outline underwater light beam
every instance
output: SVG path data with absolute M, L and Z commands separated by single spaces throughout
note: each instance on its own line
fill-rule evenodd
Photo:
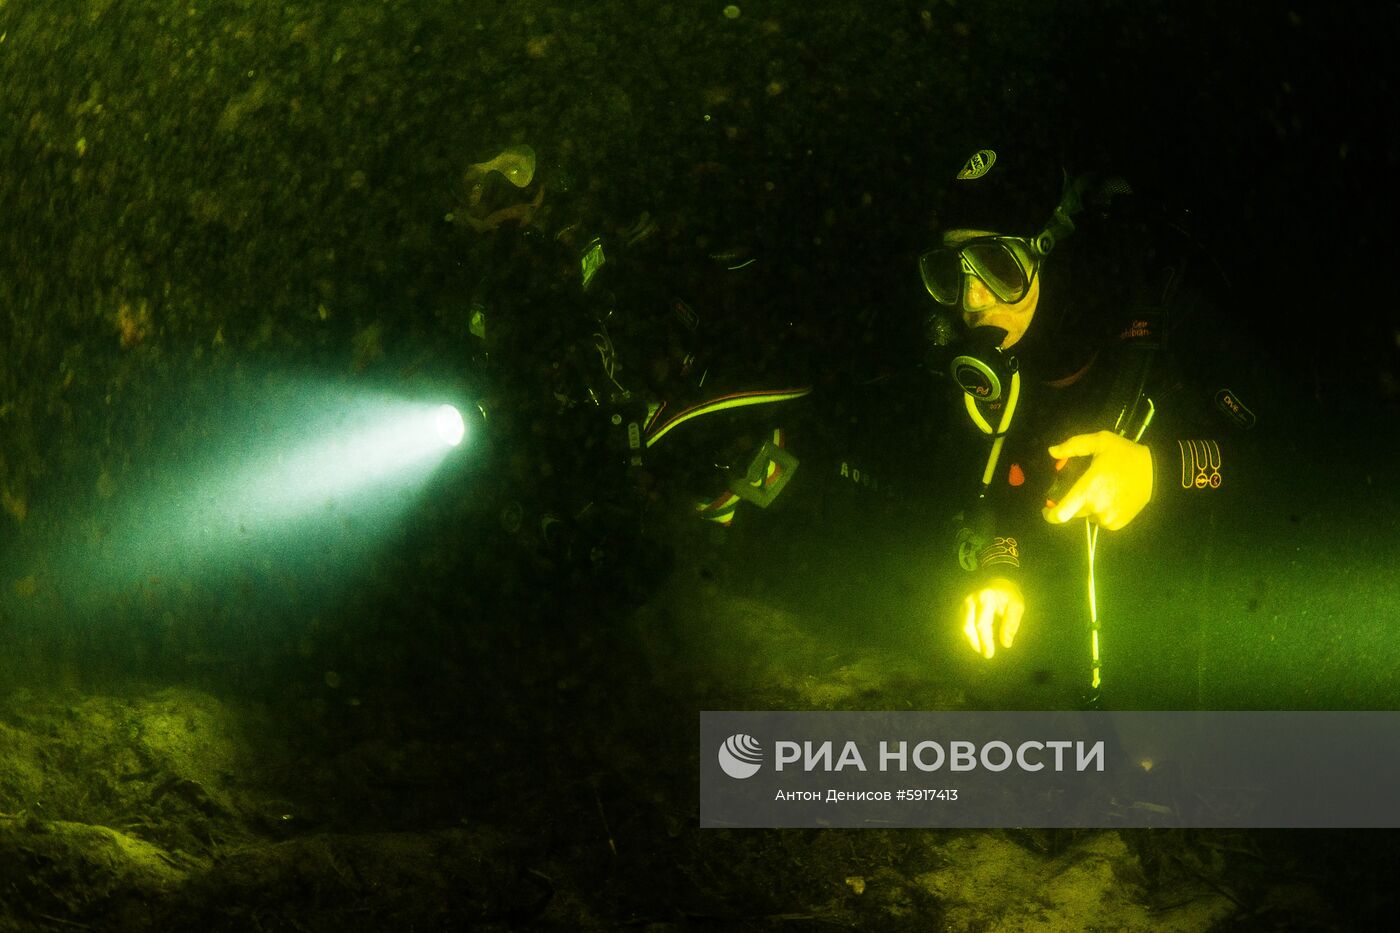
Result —
M 309 416 L 306 424 L 320 426 L 320 437 L 259 457 L 237 472 L 218 498 L 223 500 L 245 521 L 287 519 L 361 492 L 391 492 L 419 483 L 466 437 L 466 424 L 455 406 L 399 404 L 378 406 L 364 405 L 322 423 Z
M 329 386 L 263 384 L 228 398 L 197 427 L 170 436 L 170 441 L 151 449 L 165 455 L 148 466 L 142 482 L 130 484 L 93 519 L 60 544 L 54 573 L 73 597 L 103 599 L 135 580 L 180 579 L 210 585 L 229 576 L 272 573 L 312 580 L 372 552 L 374 542 L 414 509 L 444 462 L 470 443 L 478 418 L 440 399 L 426 402 Z

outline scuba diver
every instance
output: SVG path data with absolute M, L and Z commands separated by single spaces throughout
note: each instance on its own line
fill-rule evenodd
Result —
M 1219 438 L 1225 427 L 1250 428 L 1254 416 L 1231 384 L 1202 382 L 1202 356 L 1182 343 L 1205 334 L 1188 326 L 1213 284 L 1213 265 L 1180 221 L 1118 177 L 1092 173 L 1069 176 L 1059 160 L 1034 151 L 978 146 L 958 151 L 937 206 L 933 248 L 910 254 L 909 296 L 921 309 L 848 308 L 838 300 L 828 321 L 745 323 L 755 309 L 795 306 L 780 273 L 772 284 L 747 258 L 674 249 L 685 239 L 652 236 L 648 221 L 577 224 L 570 213 L 550 224 L 545 243 L 558 271 L 495 332 L 513 348 L 509 383 L 520 437 L 536 454 L 515 457 L 512 487 L 536 491 L 503 509 L 503 524 L 535 540 L 554 565 L 590 578 L 609 565 L 647 589 L 670 562 L 658 552 L 679 524 L 730 527 L 742 513 L 768 512 L 767 521 L 738 523 L 787 531 L 760 541 L 751 564 L 772 576 L 783 548 L 809 557 L 814 531 L 855 538 L 852 518 L 889 518 L 890 540 L 863 549 L 887 555 L 926 517 L 956 513 L 950 551 L 967 574 L 958 622 L 970 647 L 986 659 L 1013 645 L 1023 624 L 1044 612 L 1027 602 L 1021 577 L 1049 549 L 1061 550 L 1067 525 L 1083 526 L 1091 572 L 1097 533 L 1153 523 L 1152 516 L 1211 501 L 1233 473 L 1235 452 Z M 874 344 L 811 337 L 832 321 L 900 344 L 892 359 L 878 359 Z M 948 410 L 929 407 L 941 394 Z
M 533 150 L 518 144 L 468 169 L 465 205 L 450 215 L 460 231 L 462 293 L 471 305 L 460 317 L 471 329 L 472 368 L 486 387 L 484 403 L 492 452 L 480 499 L 521 554 L 555 579 L 614 589 L 630 600 L 651 589 L 670 564 L 668 532 L 673 516 L 688 524 L 693 513 L 690 489 L 713 503 L 704 475 L 717 461 L 713 424 L 727 413 L 805 395 L 806 388 L 774 393 L 741 384 L 753 370 L 723 365 L 732 335 L 717 322 L 743 314 L 734 305 L 752 298 L 735 275 L 715 275 L 746 268 L 752 263 L 724 248 L 696 249 L 693 237 L 675 237 L 681 220 L 601 203 L 590 185 L 577 184 L 551 162 L 536 166 Z M 785 479 L 763 482 L 770 500 Z
M 1231 387 L 1201 383 L 1202 357 L 1193 355 L 1191 374 L 1181 371 L 1185 321 L 1200 314 L 1199 272 L 1210 272 L 1205 255 L 1175 216 L 1152 205 L 1121 178 L 1093 173 L 1069 176 L 1057 161 L 1028 151 L 982 145 L 961 154 L 937 210 L 938 242 L 919 257 L 919 276 L 933 304 L 926 321 L 931 371 L 955 383 L 967 430 L 980 441 L 981 470 L 955 530 L 958 562 L 972 576 L 961 605 L 962 632 L 971 648 L 987 659 L 1013 644 L 1024 621 L 1034 617 L 1019 579 L 1051 539 L 1046 530 L 1082 521 L 1088 555 L 1093 694 L 1101 685 L 1099 633 L 1092 562 L 1099 532 L 1155 522 L 1154 515 L 1209 504 L 1236 476 L 1237 447 L 1220 436 L 1227 427 L 1250 429 L 1255 415 Z

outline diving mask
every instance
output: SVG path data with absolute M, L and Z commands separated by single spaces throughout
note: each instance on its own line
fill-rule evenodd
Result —
M 955 307 L 962 302 L 965 280 L 968 275 L 975 275 L 1000 302 L 1014 304 L 1024 299 L 1029 292 L 1042 254 L 1029 239 L 1004 236 L 983 236 L 953 246 L 934 248 L 919 257 L 919 266 L 922 280 L 930 295 L 941 304 Z

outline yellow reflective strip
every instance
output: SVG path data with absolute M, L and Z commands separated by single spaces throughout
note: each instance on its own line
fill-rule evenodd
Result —
M 1020 380 L 1019 369 L 1011 373 L 1011 382 L 1009 394 L 999 428 L 998 433 L 1005 434 L 1009 429 L 1019 398 Z
M 711 501 L 698 503 L 696 506 L 697 511 L 716 511 L 724 509 L 726 507 L 732 509 L 738 505 L 738 497 L 731 491 L 725 491 Z
M 678 425 L 699 416 L 718 411 L 795 399 L 811 393 L 810 387 L 784 392 L 757 393 L 717 399 L 678 414 L 646 441 L 646 447 L 652 446 Z
M 1148 406 L 1148 410 L 1141 425 L 1133 438 L 1134 442 L 1140 442 L 1141 438 L 1151 423 L 1155 414 L 1155 406 L 1153 402 L 1150 398 L 1144 398 Z
M 989 455 L 982 479 L 983 486 L 990 486 L 1004 441 L 1004 436 L 998 436 L 993 443 L 991 451 Z
M 969 393 L 964 392 L 964 398 L 965 406 L 974 423 L 983 433 L 992 434 L 993 430 L 991 426 L 987 421 L 978 408 L 974 397 Z

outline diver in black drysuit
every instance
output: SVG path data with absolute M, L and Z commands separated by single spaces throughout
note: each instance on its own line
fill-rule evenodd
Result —
M 1204 522 L 1214 500 L 1236 488 L 1242 433 L 1253 425 L 1256 390 L 1235 358 L 1238 336 L 1213 309 L 1226 299 L 1224 279 L 1181 222 L 1121 179 L 1101 174 L 1068 175 L 1056 161 L 1035 162 L 1004 150 L 992 170 L 939 202 L 938 243 L 919 258 L 925 287 L 922 360 L 908 341 L 887 359 L 872 359 L 841 344 L 814 371 L 809 395 L 712 420 L 708 429 L 726 438 L 744 435 L 749 447 L 718 463 L 717 489 L 732 508 L 727 523 L 737 539 L 752 537 L 747 563 L 775 573 L 843 570 L 862 586 L 898 575 L 902 558 L 940 552 L 963 567 L 961 605 L 950 620 L 984 658 L 1013 645 L 1021 621 L 1044 618 L 1044 607 L 1026 606 L 1021 575 L 1065 571 L 1066 560 L 1045 560 L 1055 551 L 1079 551 L 1085 538 L 1060 524 L 1099 528 L 1185 533 Z M 797 469 L 781 495 L 760 508 L 731 494 L 737 475 L 762 475 L 764 454 L 752 448 L 779 424 Z M 814 552 L 864 552 L 822 563 Z M 999 399 L 986 399 L 987 379 L 999 383 Z M 824 578 L 813 585 L 840 594 L 840 586 Z M 985 192 L 974 187 L 987 178 L 1000 185 Z M 1003 422 L 1015 382 L 1012 419 Z M 957 174 L 968 172 L 966 153 Z

